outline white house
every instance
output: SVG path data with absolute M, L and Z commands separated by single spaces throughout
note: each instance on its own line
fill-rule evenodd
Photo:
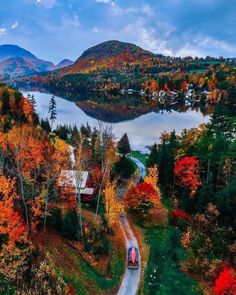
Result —
M 89 172 L 87 171 L 82 171 L 79 173 L 78 171 L 74 170 L 62 170 L 60 176 L 59 181 L 59 185 L 60 187 L 75 188 L 80 189 L 80 192 L 81 194 L 92 195 L 94 191 L 94 190 L 95 189 L 86 187 L 88 178 L 89 176 Z

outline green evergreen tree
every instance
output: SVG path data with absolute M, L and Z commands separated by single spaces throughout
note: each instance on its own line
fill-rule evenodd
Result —
M 70 238 L 71 239 L 75 239 L 75 240 L 79 238 L 79 226 L 77 214 L 75 211 L 70 211 L 65 214 L 62 225 L 62 234 L 66 237 Z
M 55 121 L 57 113 L 56 110 L 56 103 L 55 96 L 52 96 L 49 103 L 49 109 L 48 113 L 50 114 L 51 127 L 50 125 L 52 132 L 53 130 L 53 124 Z
M 9 106 L 10 96 L 9 91 L 6 89 L 4 89 L 2 93 L 2 115 L 6 115 L 9 114 L 10 110 L 10 104 Z
M 43 119 L 42 118 L 40 124 L 42 128 L 48 132 L 48 133 L 52 131 L 51 130 L 50 124 L 48 119 L 46 118 L 45 120 Z
M 128 137 L 126 133 L 121 137 L 121 138 L 117 145 L 118 153 L 124 156 L 125 156 L 131 153 L 131 149 Z
M 154 165 L 158 165 L 158 156 L 157 145 L 156 143 L 151 147 L 151 151 L 147 160 L 147 167 L 153 167 Z

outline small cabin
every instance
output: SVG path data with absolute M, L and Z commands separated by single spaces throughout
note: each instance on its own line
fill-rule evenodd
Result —
M 59 181 L 59 185 L 61 188 L 63 192 L 63 190 L 66 192 L 71 193 L 75 192 L 76 189 L 80 191 L 81 195 L 93 195 L 94 191 L 94 188 L 91 188 L 87 187 L 87 184 L 89 176 L 89 172 L 87 171 L 81 171 L 81 172 L 74 170 L 62 170 L 60 176 Z

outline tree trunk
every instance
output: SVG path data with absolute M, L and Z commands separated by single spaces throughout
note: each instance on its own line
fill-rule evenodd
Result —
M 211 160 L 210 159 L 208 160 L 207 173 L 206 184 L 208 184 L 209 180 L 210 164 Z
M 26 220 L 27 228 L 29 231 L 29 215 L 27 206 L 25 196 L 24 190 L 24 186 L 23 177 L 21 173 L 19 177 L 20 183 L 20 190 L 23 203 L 24 207 Z
M 76 192 L 77 208 L 77 212 L 79 224 L 80 227 L 81 237 L 83 245 L 84 245 L 83 230 L 83 223 L 82 216 L 81 199 L 81 190 L 80 192 L 81 185 L 81 181 L 80 179 L 78 183 L 78 178 L 76 181 Z M 79 187 L 78 185 L 79 183 Z

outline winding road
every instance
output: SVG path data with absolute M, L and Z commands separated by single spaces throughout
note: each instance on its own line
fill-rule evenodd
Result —
M 129 248 L 133 246 L 137 248 L 139 253 L 139 268 L 137 269 L 128 269 L 126 263 L 126 268 L 120 288 L 117 294 L 118 295 L 136 295 L 136 294 L 138 290 L 141 277 L 141 257 L 138 243 L 130 226 L 127 218 L 125 214 L 121 214 L 119 217 L 119 221 L 125 237 L 126 251 L 126 255 L 127 253 Z M 144 177 L 146 173 L 146 169 L 144 165 L 137 159 L 133 157 L 129 157 L 137 166 L 139 170 L 140 178 Z

